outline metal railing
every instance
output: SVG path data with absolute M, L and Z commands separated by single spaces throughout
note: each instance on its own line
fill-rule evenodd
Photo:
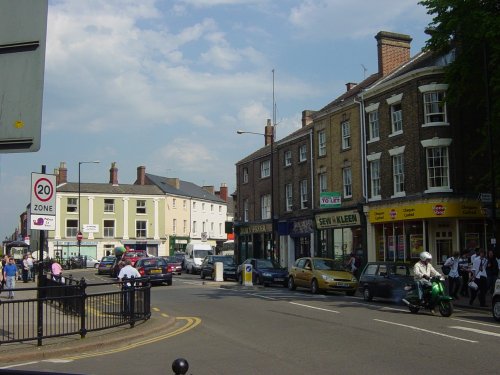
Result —
M 50 277 L 43 277 L 39 287 L 35 288 L 21 288 L 11 289 L 18 294 L 33 294 L 35 298 L 1 300 L 0 305 L 0 344 L 36 340 L 41 347 L 43 339 L 78 334 L 83 338 L 88 332 L 101 330 L 126 325 L 133 327 L 137 321 L 148 320 L 151 315 L 151 301 L 150 296 L 151 284 L 147 278 L 125 280 L 121 282 L 87 284 L 85 279 L 75 280 L 71 278 L 61 279 Z M 5 288 L 3 292 L 9 292 Z

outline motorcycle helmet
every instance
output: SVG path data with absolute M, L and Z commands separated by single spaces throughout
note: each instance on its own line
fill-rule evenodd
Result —
M 419 256 L 421 261 L 425 261 L 427 260 L 431 261 L 432 260 L 432 256 L 429 252 L 425 251 L 424 251 L 422 252 L 421 252 Z

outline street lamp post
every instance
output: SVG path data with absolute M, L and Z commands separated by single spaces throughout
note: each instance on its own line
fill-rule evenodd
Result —
M 78 164 L 78 231 L 77 235 L 78 251 L 78 258 L 80 262 L 81 256 L 81 241 L 83 237 L 82 233 L 81 218 L 81 165 L 83 164 L 100 163 L 100 161 L 79 161 Z
M 275 219 L 274 210 L 275 212 L 274 205 L 274 170 L 273 166 L 274 152 L 274 127 L 272 127 L 272 134 L 261 133 L 248 131 L 237 130 L 237 134 L 250 134 L 261 135 L 266 138 L 270 136 L 270 164 L 271 186 L 271 208 L 270 212 L 271 218 L 271 256 L 274 261 L 276 257 L 275 250 Z

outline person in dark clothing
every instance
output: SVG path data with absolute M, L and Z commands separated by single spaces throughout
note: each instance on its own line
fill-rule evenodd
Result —
M 468 252 L 465 250 L 460 258 L 458 263 L 459 273 L 461 277 L 461 283 L 460 295 L 464 297 L 468 297 L 469 295 L 469 289 L 468 285 L 469 281 L 469 263 Z
M 495 285 L 495 283 L 499 273 L 499 268 L 497 260 L 493 251 L 489 249 L 488 253 L 486 269 L 487 276 L 488 290 L 492 295 Z

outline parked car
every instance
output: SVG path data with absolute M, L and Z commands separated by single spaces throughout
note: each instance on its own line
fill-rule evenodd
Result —
M 232 256 L 216 255 L 207 255 L 204 259 L 201 265 L 200 272 L 200 276 L 203 280 L 206 277 L 210 277 L 213 281 L 215 278 L 215 263 L 220 261 L 223 265 L 223 280 L 231 279 L 236 280 L 237 278 L 237 272 L 236 274 L 237 267 Z
M 243 277 L 243 267 L 247 264 L 252 264 L 252 280 L 253 284 L 262 285 L 267 286 L 273 284 L 281 285 L 285 287 L 288 285 L 288 270 L 277 265 L 267 259 L 248 258 L 238 267 L 237 273 L 239 282 L 242 283 Z
M 185 260 L 186 254 L 185 252 L 178 251 L 174 252 L 173 257 L 174 255 L 181 264 L 183 270 L 185 270 Z
M 351 272 L 347 271 L 342 263 L 333 259 L 327 258 L 306 257 L 297 259 L 294 264 L 289 274 L 288 283 L 289 290 L 295 290 L 297 287 L 310 288 L 311 293 L 315 294 L 321 291 L 329 291 L 344 292 L 348 295 L 354 295 L 357 289 L 358 285 L 357 279 Z
M 125 261 L 126 260 L 130 260 L 132 266 L 135 266 L 135 264 L 139 259 L 143 257 L 147 257 L 147 253 L 144 251 L 127 251 L 122 255 L 121 260 Z
M 381 298 L 390 299 L 396 302 L 400 302 L 404 296 L 405 292 L 405 286 L 414 283 L 413 271 L 411 267 L 404 263 L 384 262 L 368 262 L 363 270 L 360 277 L 358 289 L 363 295 L 364 301 L 370 301 L 374 298 Z
M 116 258 L 115 256 L 104 256 L 99 263 L 97 268 L 97 272 L 99 275 L 104 274 L 111 274 L 111 270 Z
M 497 279 L 495 284 L 494 293 L 492 297 L 492 313 L 493 317 L 496 321 L 500 321 L 500 279 Z
M 142 276 L 150 278 L 151 283 L 157 284 L 165 283 L 168 285 L 172 285 L 172 269 L 168 267 L 167 263 L 164 259 L 157 257 L 142 257 L 135 263 L 135 267 L 139 272 Z
M 182 270 L 182 264 L 176 256 L 162 256 L 160 257 L 166 261 L 168 266 L 171 268 L 173 273 L 176 274 L 180 275 Z
M 86 264 L 86 268 L 97 268 L 99 264 L 99 260 L 96 259 L 91 256 L 86 256 L 85 258 Z

